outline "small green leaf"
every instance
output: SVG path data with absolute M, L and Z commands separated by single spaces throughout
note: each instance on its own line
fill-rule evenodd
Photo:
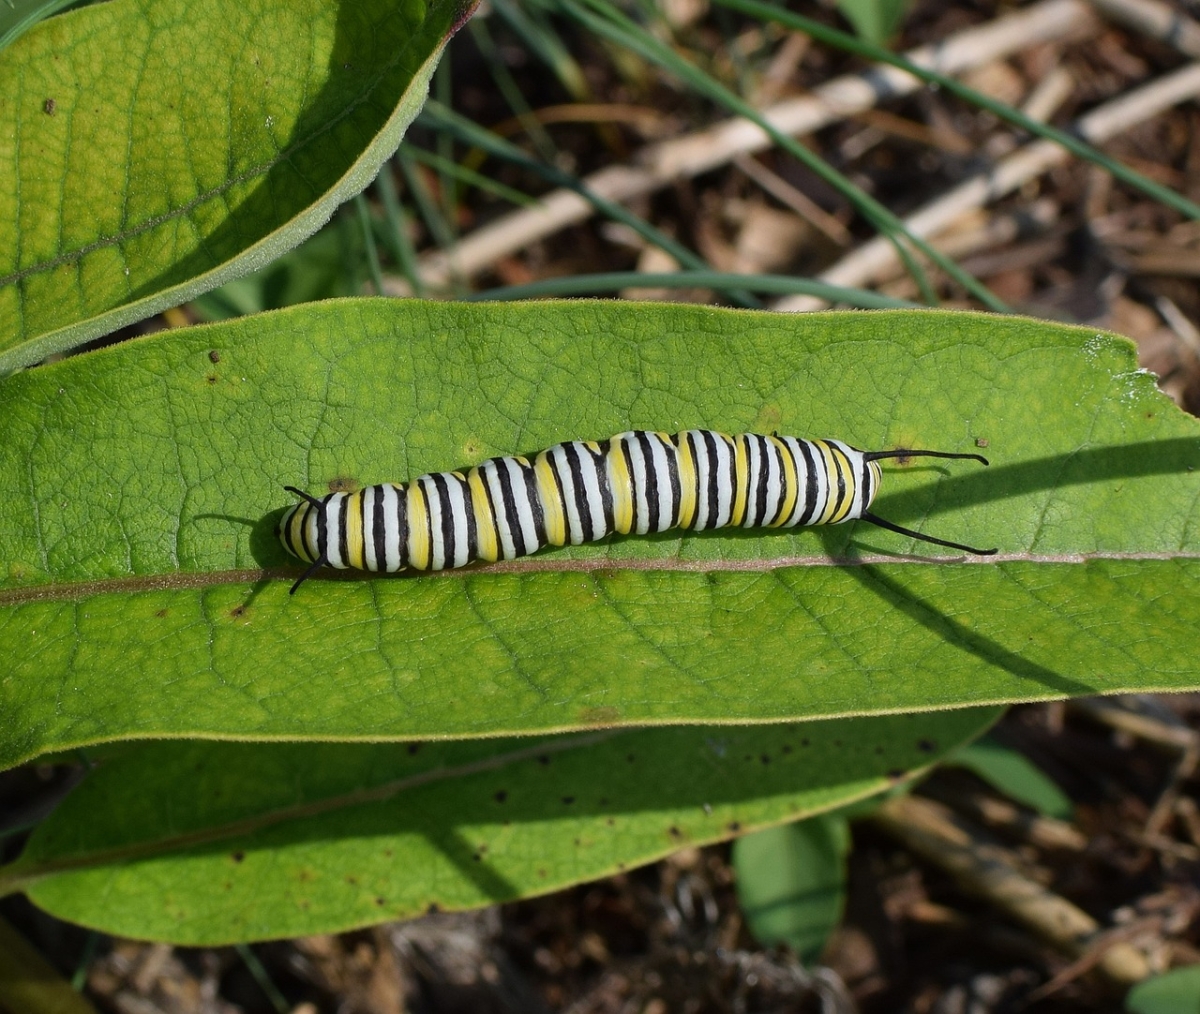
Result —
M 967 769 L 1010 798 L 1031 808 L 1044 815 L 1063 820 L 1071 819 L 1073 809 L 1071 801 L 1054 782 L 1021 753 L 985 738 L 964 746 L 954 753 L 949 762 Z
M 1200 662 L 1191 646 L 1200 596 L 1200 423 L 1180 413 L 1136 367 L 1128 342 L 1082 329 L 981 315 L 913 311 L 793 315 L 583 301 L 488 305 L 366 299 L 334 301 L 153 336 L 15 375 L 0 384 L 0 652 L 0 766 L 84 744 L 134 737 L 388 739 L 548 733 L 603 725 L 785 721 L 1200 685 Z M 423 576 L 315 578 L 288 596 L 299 569 L 273 534 L 294 485 L 320 493 L 336 483 L 395 481 L 579 437 L 603 438 L 630 427 L 674 431 L 695 426 L 844 438 L 859 447 L 985 448 L 993 463 L 915 461 L 886 467 L 877 513 L 942 538 L 1000 547 L 1001 556 L 964 565 L 958 557 L 861 523 L 818 529 L 670 533 L 553 550 L 499 567 Z
M 739 839 L 734 844 L 733 859 L 740 905 L 755 938 L 765 946 L 786 943 L 805 964 L 815 961 L 841 918 L 845 900 L 845 862 L 851 842 L 847 819 L 835 812 L 763 830 Z
M 1125 1009 L 1133 1014 L 1200 1014 L 1200 966 L 1191 966 L 1170 971 L 1146 980 L 1134 986 L 1126 996 Z
M 108 756 L 33 834 L 20 861 L 0 869 L 0 894 L 20 889 L 54 915 L 116 934 L 193 944 L 241 941 L 341 930 L 438 908 L 459 909 L 538 894 L 650 861 L 682 846 L 703 844 L 877 794 L 994 722 L 996 709 L 969 709 L 945 713 L 754 727 L 607 730 L 572 736 L 419 744 L 250 744 L 163 741 L 110 749 Z
M 471 8 L 467 0 L 388 0 L 239 3 L 234 0 L 114 0 L 44 21 L 0 54 L 0 175 L 8 183 L 0 197 L 0 255 L 0 373 L 40 360 L 175 304 L 268 262 L 306 237 L 373 178 L 420 107 L 444 41 Z

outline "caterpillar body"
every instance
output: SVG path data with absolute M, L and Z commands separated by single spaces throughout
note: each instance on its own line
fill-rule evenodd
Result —
M 280 519 L 279 534 L 286 551 L 311 565 L 290 591 L 322 566 L 380 572 L 433 571 L 529 555 L 545 547 L 596 541 L 612 534 L 644 534 L 678 528 L 699 531 L 726 527 L 785 528 L 860 520 L 930 543 L 981 555 L 996 553 L 917 533 L 875 516 L 869 509 L 881 483 L 880 459 L 918 456 L 988 461 L 982 455 L 920 450 L 861 451 L 841 441 L 746 433 L 733 436 L 710 430 L 689 430 L 672 435 L 653 431 L 628 431 L 603 441 L 569 441 L 552 446 L 530 459 L 520 456 L 494 457 L 464 472 L 450 471 L 427 474 L 405 483 L 372 485 L 352 493 L 335 492 L 318 499 L 293 487 L 284 488 L 302 499 Z

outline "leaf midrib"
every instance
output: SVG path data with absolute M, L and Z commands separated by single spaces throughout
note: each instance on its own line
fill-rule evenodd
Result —
M 309 581 L 355 582 L 381 580 L 409 580 L 460 579 L 489 574 L 577 573 L 609 575 L 623 571 L 679 573 L 770 573 L 778 570 L 812 567 L 858 567 L 888 565 L 921 566 L 989 566 L 1008 563 L 1031 563 L 1043 565 L 1086 565 L 1095 561 L 1162 562 L 1200 559 L 1200 550 L 1174 551 L 1101 551 L 1057 554 L 1009 553 L 983 557 L 933 557 L 899 554 L 865 554 L 852 557 L 835 557 L 819 555 L 727 560 L 639 559 L 559 559 L 507 561 L 432 572 L 406 572 L 386 575 L 351 569 L 341 571 L 327 570 L 311 577 Z M 72 601 L 103 594 L 182 590 L 241 584 L 254 584 L 266 580 L 294 582 L 303 572 L 301 566 L 135 576 L 0 589 L 0 607 L 43 601 Z

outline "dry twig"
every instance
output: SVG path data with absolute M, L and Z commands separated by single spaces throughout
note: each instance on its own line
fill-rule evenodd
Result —
M 905 226 L 913 235 L 928 237 L 942 230 L 960 216 L 992 202 L 1071 158 L 1071 154 L 1054 142 L 1043 140 L 1028 144 L 1000 161 L 992 170 L 975 175 L 906 218 Z M 1075 121 L 1073 131 L 1091 143 L 1100 143 L 1176 105 L 1200 95 L 1200 64 L 1191 64 L 1102 105 Z M 818 280 L 834 285 L 866 287 L 896 262 L 895 248 L 886 237 L 875 237 L 818 275 Z M 811 296 L 794 296 L 778 301 L 776 310 L 809 311 L 825 307 L 828 303 Z
M 678 178 L 694 176 L 771 146 L 771 140 L 758 126 L 742 118 L 733 118 L 706 130 L 645 147 L 634 160 L 635 164 L 612 165 L 581 179 L 582 186 L 607 200 L 625 202 L 663 188 Z M 959 33 L 934 46 L 921 46 L 906 55 L 912 62 L 952 75 L 1000 59 L 1040 43 L 1069 39 L 1091 31 L 1095 23 L 1089 6 L 1081 0 L 1044 0 L 1020 12 Z M 417 267 L 424 283 L 431 288 L 445 287 L 453 277 L 468 278 L 488 269 L 494 262 L 594 215 L 594 207 L 574 190 L 556 189 L 533 206 L 514 211 L 473 232 L 449 249 L 422 256 Z M 906 95 L 924 85 L 895 67 L 874 67 L 864 73 L 837 78 L 815 89 L 811 95 L 782 101 L 764 110 L 764 116 L 781 132 L 797 136 L 807 134 L 849 115 L 871 108 L 883 99 Z M 407 285 L 400 279 L 390 279 L 389 295 L 407 294 Z
M 1130 944 L 1105 937 L 1095 919 L 1070 902 L 1023 874 L 1007 850 L 938 803 L 915 796 L 901 796 L 889 800 L 875 812 L 873 820 L 919 855 L 950 873 L 967 892 L 982 896 L 1030 928 L 1063 952 L 1080 959 L 1096 948 L 1104 951 L 1090 960 L 1111 979 L 1124 985 L 1140 981 L 1150 973 L 1146 957 Z

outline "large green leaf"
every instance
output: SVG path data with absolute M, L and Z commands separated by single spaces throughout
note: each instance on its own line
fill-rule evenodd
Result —
M 370 182 L 418 110 L 445 39 L 471 8 L 470 0 L 265 0 L 251 4 L 228 0 L 113 0 L 43 22 L 0 54 L 0 314 L 0 372 L 37 361 L 189 298 L 269 261 L 313 232 L 344 201 Z
M 747 728 L 612 730 L 542 740 L 510 739 L 419 745 L 160 743 L 127 746 L 103 763 L 35 832 L 19 862 L 0 869 L 0 895 L 18 889 L 58 916 L 114 933 L 196 944 L 327 932 L 420 913 L 430 908 L 464 908 L 540 893 L 652 860 L 686 844 L 702 844 L 876 794 L 910 771 L 921 769 L 995 720 L 996 709 L 965 709 L 947 713 Z
M 1192 644 L 1200 574 L 1200 426 L 1157 392 L 1124 340 L 1076 328 L 980 315 L 907 311 L 803 316 L 590 302 L 480 306 L 348 299 L 159 335 L 13 376 L 0 384 L 0 559 L 8 569 L 0 586 L 0 764 L 87 743 L 134 737 L 372 739 L 537 733 L 625 723 L 784 721 L 1135 690 L 1195 688 L 1200 670 Z M 990 470 L 968 461 L 889 467 L 875 508 L 882 516 L 951 539 L 1001 547 L 992 561 L 932 566 L 941 551 L 861 524 L 794 532 L 673 533 L 549 552 L 501 567 L 425 577 L 314 579 L 289 598 L 293 567 L 272 534 L 292 483 L 321 493 L 332 483 L 396 480 L 579 436 L 602 437 L 630 426 L 671 430 L 696 426 L 837 436 L 863 447 L 988 448 Z

